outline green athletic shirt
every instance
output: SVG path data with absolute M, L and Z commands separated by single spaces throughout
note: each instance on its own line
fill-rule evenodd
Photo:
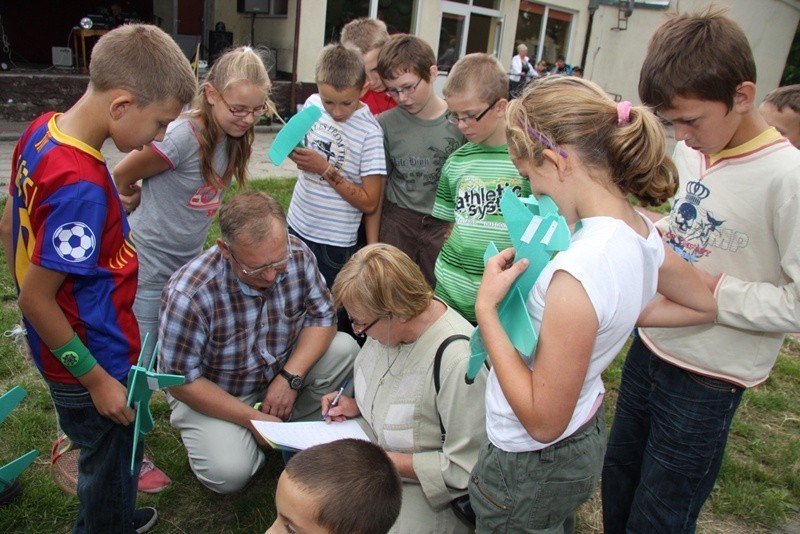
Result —
M 507 145 L 491 147 L 475 143 L 467 143 L 452 153 L 444 164 L 432 213 L 435 217 L 454 223 L 451 234 L 444 244 L 435 264 L 436 289 L 435 294 L 470 321 L 476 321 L 474 308 L 477 291 L 484 269 L 483 256 L 489 242 L 493 241 L 499 250 L 511 247 L 511 242 L 498 204 L 505 189 L 510 186 L 518 197 L 527 198 L 530 194 L 530 183 L 521 176 L 509 157 Z

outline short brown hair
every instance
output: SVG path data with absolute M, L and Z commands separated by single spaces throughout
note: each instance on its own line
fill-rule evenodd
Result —
M 381 50 L 378 58 L 377 69 L 379 76 L 386 80 L 393 80 L 407 72 L 416 74 L 426 82 L 430 82 L 431 74 L 431 67 L 436 64 L 434 52 L 430 45 L 418 37 L 405 34 L 398 34 L 391 37 Z
M 355 49 L 339 44 L 329 44 L 323 48 L 318 58 L 316 65 L 315 80 L 317 85 L 324 84 L 330 85 L 338 91 L 353 88 L 361 89 L 364 85 L 366 80 L 365 68 L 361 54 Z
M 417 264 L 403 252 L 392 245 L 378 243 L 364 247 L 352 256 L 339 272 L 332 287 L 334 302 L 337 309 L 355 305 L 361 307 L 367 312 L 378 317 L 387 317 L 392 316 L 407 319 L 414 318 L 427 309 L 434 294 Z
M 745 34 L 741 27 L 726 15 L 727 9 L 712 5 L 700 14 L 674 14 L 655 31 L 649 43 L 646 57 L 640 71 L 639 92 L 641 101 L 657 110 L 671 108 L 674 97 L 679 96 L 723 103 L 732 110 L 737 89 L 744 82 L 756 82 L 756 67 L 754 58 Z
M 447 77 L 443 90 L 443 94 L 445 98 L 464 95 L 473 89 L 478 99 L 487 103 L 493 102 L 508 97 L 509 80 L 505 69 L 496 57 L 483 53 L 472 53 L 461 58 L 454 64 Z
M 363 54 L 375 49 L 381 48 L 389 39 L 389 36 L 386 25 L 383 21 L 377 19 L 367 18 L 359 18 L 349 21 L 343 28 L 341 32 L 340 41 L 343 45 L 357 48 Z
M 355 439 L 343 439 L 308 448 L 294 455 L 286 465 L 284 473 L 305 492 L 314 497 L 317 505 L 315 523 L 332 534 L 381 534 L 389 531 L 399 515 L 402 497 L 402 482 L 391 460 L 380 447 L 367 441 Z
M 777 88 L 767 94 L 763 101 L 772 105 L 779 111 L 781 111 L 787 107 L 796 113 L 800 114 L 800 84 L 796 84 Z
M 221 237 L 228 243 L 238 242 L 243 245 L 250 245 L 271 236 L 276 221 L 286 229 L 287 223 L 284 211 L 280 204 L 272 197 L 260 191 L 246 191 L 237 194 L 223 204 L 219 211 L 219 225 Z
M 608 171 L 615 185 L 624 193 L 631 194 L 644 205 L 659 205 L 673 196 L 677 189 L 677 171 L 666 153 L 666 137 L 660 121 L 646 108 L 637 105 L 630 110 L 629 123 L 619 124 L 618 107 L 599 86 L 583 78 L 554 75 L 534 80 L 521 96 L 511 101 L 507 111 L 507 134 L 509 150 L 515 156 L 533 161 L 537 165 L 543 161 L 543 150 L 547 148 L 557 150 L 560 145 L 571 145 L 577 150 L 584 165 Z
M 115 89 L 125 89 L 133 95 L 136 105 L 140 107 L 172 99 L 182 103 L 190 103 L 197 90 L 197 81 L 187 58 L 172 38 L 157 26 L 143 24 L 127 24 L 119 27 L 102 36 L 92 50 L 89 68 L 91 86 L 100 92 Z

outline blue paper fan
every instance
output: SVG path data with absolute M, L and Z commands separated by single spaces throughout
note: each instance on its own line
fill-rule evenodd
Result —
M 301 145 L 302 141 L 306 134 L 317 120 L 321 117 L 322 113 L 321 108 L 311 105 L 306 107 L 292 117 L 280 131 L 275 138 L 269 152 L 269 157 L 272 163 L 277 166 L 281 164 L 290 153 L 297 147 Z

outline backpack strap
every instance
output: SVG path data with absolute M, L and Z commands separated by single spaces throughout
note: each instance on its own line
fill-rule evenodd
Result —
M 435 390 L 437 397 L 440 390 L 440 372 L 442 356 L 445 349 L 451 342 L 458 340 L 468 340 L 471 338 L 463 334 L 455 334 L 448 337 L 441 343 L 436 352 L 434 359 L 433 375 Z M 443 444 L 446 436 L 446 431 L 443 425 L 442 419 L 437 406 L 437 415 L 439 419 L 439 423 L 441 432 L 441 440 Z M 489 368 L 488 362 L 485 362 L 487 369 Z

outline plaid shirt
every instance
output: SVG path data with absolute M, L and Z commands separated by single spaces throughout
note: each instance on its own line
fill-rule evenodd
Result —
M 162 294 L 161 317 L 159 332 L 160 348 L 158 356 L 159 371 L 184 375 L 187 383 L 203 377 L 213 382 L 232 395 L 237 396 L 263 391 L 283 367 L 293 350 L 302 329 L 308 326 L 329 326 L 337 324 L 331 297 L 311 251 L 297 237 L 289 236 L 291 243 L 290 260 L 286 271 L 263 293 L 240 282 L 216 245 L 178 270 L 170 279 Z

